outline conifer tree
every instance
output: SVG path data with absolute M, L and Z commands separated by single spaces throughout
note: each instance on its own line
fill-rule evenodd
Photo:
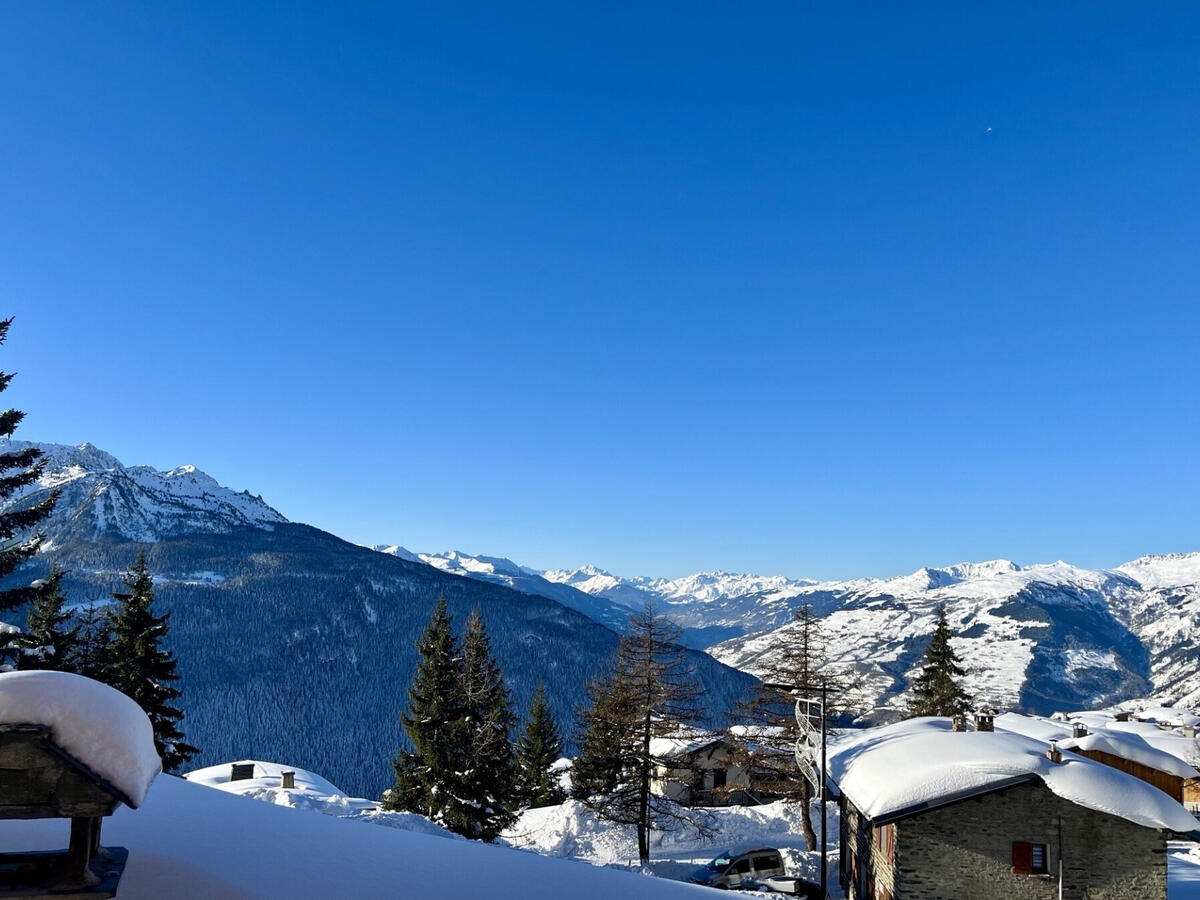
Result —
M 449 823 L 452 829 L 467 836 L 490 842 L 504 829 L 516 821 L 515 764 L 510 736 L 515 720 L 501 670 L 495 662 L 480 610 L 476 608 L 468 619 L 462 642 L 463 682 L 466 694 L 470 740 L 469 766 L 462 774 L 462 785 L 458 796 L 467 801 L 460 810 L 464 821 Z
M 77 639 L 70 660 L 70 670 L 84 676 L 102 681 L 106 680 L 110 663 L 109 650 L 112 640 L 112 622 L 107 605 L 98 605 L 98 597 L 93 597 L 78 615 L 79 622 Z
M 651 792 L 651 782 L 657 767 L 670 767 L 673 760 L 655 753 L 655 738 L 676 736 L 697 720 L 700 690 L 683 648 L 678 643 L 682 631 L 657 612 L 652 602 L 630 617 L 629 631 L 620 639 L 612 677 L 597 682 L 591 708 L 585 714 L 582 778 L 572 793 L 606 821 L 636 825 L 641 863 L 648 864 L 651 832 L 689 824 L 705 839 L 713 834 L 710 820 L 701 812 L 680 806 Z M 598 783 L 610 789 L 588 794 L 589 785 Z M 600 745 L 601 740 L 610 742 L 607 749 Z
M 587 687 L 588 705 L 579 711 L 577 725 L 579 752 L 572 765 L 571 778 L 571 797 L 591 806 L 596 798 L 602 799 L 621 785 L 627 764 L 636 752 L 636 721 L 628 685 L 610 672 L 595 678 Z
M 72 618 L 69 612 L 64 611 L 64 598 L 61 588 L 61 582 L 65 572 L 55 567 L 48 576 L 46 590 L 42 591 L 28 613 L 25 633 L 20 637 L 21 653 L 19 668 L 67 671 L 74 671 L 74 661 L 79 639 L 79 628 L 68 626 Z
M 527 808 L 536 808 L 560 804 L 565 800 L 565 794 L 550 768 L 562 757 L 563 747 L 561 735 L 546 698 L 544 683 L 539 682 L 531 702 L 527 718 L 516 746 L 516 795 L 521 805 Z
M 912 698 L 909 709 L 910 716 L 953 716 L 965 714 L 969 710 L 970 698 L 960 685 L 959 680 L 966 674 L 959 658 L 950 644 L 951 635 L 943 607 L 938 607 L 934 634 L 925 654 L 925 664 L 920 674 L 912 683 Z
M 463 808 L 467 801 L 460 795 L 461 775 L 470 765 L 471 732 L 462 658 L 454 636 L 445 598 L 441 597 L 416 645 L 419 655 L 417 669 L 409 689 L 407 708 L 400 719 L 412 751 L 400 750 L 392 761 L 397 783 L 384 796 L 384 808 L 416 812 L 450 828 L 469 820 Z
M 170 685 L 178 679 L 176 657 L 161 646 L 169 630 L 169 613 L 155 616 L 152 608 L 154 599 L 153 582 L 147 568 L 144 553 L 139 553 L 135 566 L 122 578 L 126 591 L 113 594 L 119 605 L 112 619 L 112 634 L 104 680 L 136 701 L 147 714 L 153 727 L 155 745 L 163 762 L 164 771 L 172 772 L 200 751 L 183 741 L 184 735 L 179 726 L 184 713 L 168 703 L 180 696 L 180 691 Z
M 36 503 L 30 505 L 14 504 L 0 514 L 0 579 L 12 574 L 19 566 L 37 553 L 43 540 L 41 533 L 28 534 L 49 516 L 59 495 L 55 490 Z M 0 506 L 4 506 L 19 491 L 37 481 L 44 466 L 43 451 L 32 446 L 0 453 Z M 26 604 L 33 604 L 54 586 L 44 579 L 25 586 L 14 587 L 0 592 L 0 610 L 8 610 Z M 19 410 L 9 409 L 0 413 L 0 438 L 10 439 L 25 414 Z M 0 344 L 4 344 L 13 318 L 0 320 Z M 7 388 L 16 373 L 0 373 L 0 393 Z

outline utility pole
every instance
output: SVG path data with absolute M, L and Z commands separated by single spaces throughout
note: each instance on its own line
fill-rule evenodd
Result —
M 820 837 L 820 887 L 822 900 L 828 900 L 827 848 L 827 818 L 826 814 L 827 792 L 827 742 L 826 719 L 828 684 L 822 683 L 818 688 L 820 699 L 800 694 L 801 686 L 765 682 L 765 687 L 792 692 L 795 697 L 795 714 L 800 733 L 795 750 L 795 758 L 802 774 L 818 792 L 821 818 Z M 820 719 L 819 745 L 814 741 L 812 717 L 814 707 L 818 707 Z M 814 771 L 814 758 L 818 749 L 820 754 L 819 771 Z M 802 689 L 811 690 L 813 686 L 806 686 Z

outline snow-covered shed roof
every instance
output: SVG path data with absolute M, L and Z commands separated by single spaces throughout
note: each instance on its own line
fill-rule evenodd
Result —
M 310 791 L 327 797 L 346 796 L 346 793 L 321 776 L 301 768 L 275 763 L 248 759 L 201 768 L 184 774 L 184 778 L 192 782 L 236 794 L 247 794 L 264 788 L 279 789 L 284 771 L 294 772 L 295 790 Z M 236 765 L 253 765 L 253 778 L 231 781 L 232 766 Z
M 1070 738 L 1059 742 L 1058 747 L 1063 750 L 1094 751 L 1107 753 L 1151 768 L 1187 779 L 1200 778 L 1200 772 L 1176 756 L 1152 746 L 1142 737 L 1135 733 L 1105 730 L 1077 738 Z
M 161 761 L 155 748 L 151 722 L 136 702 L 108 685 L 71 673 L 36 670 L 0 673 L 0 724 L 37 724 L 49 726 L 51 740 L 60 748 L 123 795 L 121 799 L 134 808 L 140 806 L 152 781 L 161 770 Z
M 841 736 L 832 747 L 829 759 L 830 778 L 847 798 L 869 819 L 877 823 L 892 821 L 929 809 L 1020 783 L 1039 780 L 1057 796 L 1087 808 L 1120 817 L 1142 826 L 1186 833 L 1200 830 L 1200 823 L 1167 794 L 1124 772 L 1066 751 L 1060 764 L 1046 758 L 1047 743 L 1010 732 L 953 732 L 949 718 L 919 718 Z

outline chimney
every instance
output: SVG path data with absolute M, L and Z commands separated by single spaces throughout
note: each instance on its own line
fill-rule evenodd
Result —
M 254 778 L 254 763 L 233 763 L 231 769 L 230 781 L 250 780 Z
M 1056 764 L 1061 764 L 1063 760 L 1061 751 L 1057 748 L 1057 741 L 1051 739 L 1050 743 L 1050 747 L 1046 754 L 1047 759 Z
M 961 713 L 953 715 L 952 722 L 952 730 L 955 732 L 967 732 L 967 723 L 966 716 Z
M 1089 732 L 1085 724 L 1078 722 L 1072 723 L 1073 738 L 1081 738 L 1087 736 Z
M 984 707 L 977 711 L 974 716 L 975 730 L 979 732 L 994 732 L 994 710 L 988 707 Z
M 290 770 L 281 772 L 281 787 L 284 789 L 296 789 L 295 778 L 295 771 Z

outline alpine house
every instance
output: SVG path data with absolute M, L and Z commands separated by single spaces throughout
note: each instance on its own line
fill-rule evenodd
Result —
M 1200 831 L 1200 824 L 1172 797 L 1130 774 L 1025 735 L 1001 731 L 955 731 L 949 718 L 918 718 L 849 735 L 832 746 L 828 770 L 841 802 L 841 882 L 848 898 L 880 900 L 919 898 L 990 898 L 1151 900 L 1167 897 L 1167 837 Z

